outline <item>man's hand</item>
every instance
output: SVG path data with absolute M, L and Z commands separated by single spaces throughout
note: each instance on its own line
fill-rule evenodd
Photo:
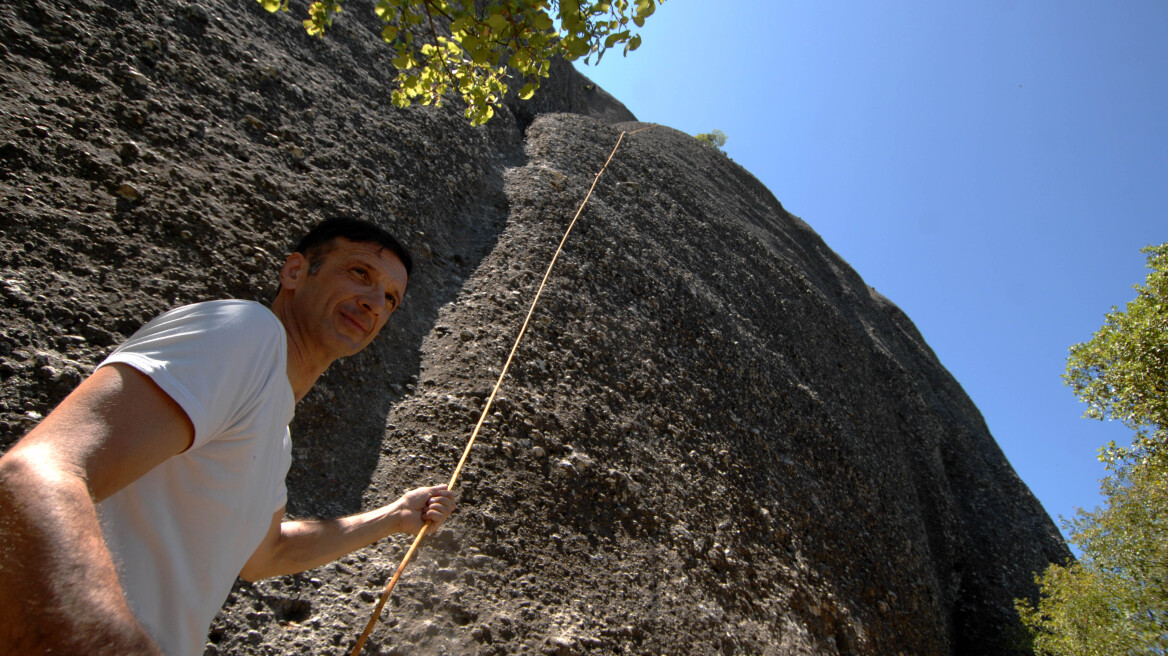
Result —
M 417 488 L 402 495 L 395 504 L 399 506 L 400 518 L 399 529 L 404 532 L 416 535 L 421 529 L 425 522 L 432 522 L 435 531 L 453 511 L 455 507 L 454 493 L 444 484 L 439 486 Z

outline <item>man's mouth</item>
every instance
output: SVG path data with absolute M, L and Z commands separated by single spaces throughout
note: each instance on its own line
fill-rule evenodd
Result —
M 345 311 L 341 311 L 341 316 L 346 323 L 352 326 L 356 329 L 359 330 L 362 335 L 367 334 L 369 329 L 366 325 Z

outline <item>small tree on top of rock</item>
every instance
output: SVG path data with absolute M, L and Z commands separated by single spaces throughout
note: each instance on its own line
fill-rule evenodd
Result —
M 486 2 L 479 0 L 376 0 L 374 11 L 383 23 L 381 38 L 396 51 L 391 63 L 398 71 L 392 102 L 402 108 L 414 101 L 439 105 L 447 91 L 456 91 L 467 104 L 466 115 L 474 125 L 482 124 L 491 118 L 508 91 L 505 79 L 510 67 L 526 80 L 518 96 L 528 100 L 549 74 L 551 58 L 560 54 L 570 61 L 582 58 L 588 63 L 594 54 L 598 64 L 606 51 L 622 44 L 624 55 L 640 46 L 642 37 L 635 32 L 664 0 L 502 0 Z M 341 10 L 341 0 L 315 0 L 308 8 L 309 17 L 303 23 L 310 34 L 321 36 Z M 288 0 L 258 0 L 268 11 L 288 10 Z
M 1035 652 L 1045 656 L 1100 656 L 1114 654 L 1168 654 L 1168 243 L 1144 249 L 1152 272 L 1123 312 L 1114 309 L 1090 341 L 1072 347 L 1065 380 L 1088 406 L 1087 418 L 1117 418 L 1137 432 L 1130 447 L 1117 447 L 1113 442 L 1102 448 L 1100 458 L 1113 473 L 1101 482 L 1105 506 L 1090 512 L 1080 510 L 1074 520 L 1065 523 L 1072 540 L 1082 551 L 1082 559 L 1064 566 L 1053 565 L 1037 578 L 1041 595 L 1036 603 L 1018 599 L 1015 606 L 1031 635 Z
M 726 134 L 720 130 L 715 129 L 708 133 L 703 133 L 695 135 L 695 138 L 704 143 L 720 151 L 726 142 L 728 138 Z

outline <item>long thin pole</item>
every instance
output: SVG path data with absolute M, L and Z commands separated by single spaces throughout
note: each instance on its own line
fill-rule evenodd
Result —
M 525 333 L 554 266 L 572 230 L 594 190 L 598 181 L 613 158 L 626 134 L 634 134 L 648 127 L 631 132 L 622 132 L 604 165 L 596 175 L 588 192 L 568 226 L 547 268 L 509 354 L 462 455 L 447 485 L 448 489 L 454 490 L 455 485 L 500 388 Z M 359 656 L 367 639 L 378 620 L 386 602 L 405 568 L 431 527 L 431 523 L 427 522 L 421 529 L 382 593 L 374 611 L 350 655 Z

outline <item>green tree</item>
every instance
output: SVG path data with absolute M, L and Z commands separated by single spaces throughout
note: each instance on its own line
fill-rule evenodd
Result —
M 570 61 L 582 58 L 589 64 L 594 55 L 598 64 L 607 50 L 622 45 L 624 55 L 641 45 L 641 37 L 633 28 L 640 28 L 662 0 L 526 0 L 376 0 L 375 13 L 383 24 L 381 37 L 394 51 L 392 65 L 398 70 L 392 102 L 402 108 L 414 101 L 439 105 L 449 90 L 458 93 L 467 104 L 466 115 L 476 126 L 490 119 L 508 91 L 508 68 L 516 72 L 525 82 L 518 96 L 529 99 L 549 74 L 551 58 L 560 54 Z M 309 33 L 321 37 L 341 9 L 341 0 L 315 0 L 309 7 L 304 25 Z M 288 0 L 258 0 L 269 11 L 288 10 Z
M 695 135 L 695 138 L 704 143 L 720 151 L 725 144 L 728 138 L 726 134 L 720 130 L 715 129 L 708 133 L 703 133 Z
M 1080 511 L 1074 521 L 1067 523 L 1072 541 L 1082 549 L 1082 559 L 1064 566 L 1052 565 L 1037 580 L 1041 592 L 1037 605 L 1021 599 L 1016 603 L 1023 622 L 1030 631 L 1036 654 L 1058 656 L 1162 655 L 1168 652 L 1168 562 L 1168 477 L 1162 462 L 1155 461 L 1127 465 L 1103 481 L 1102 492 L 1106 498 L 1105 506 L 1092 512 Z
M 1106 445 L 1099 456 L 1112 473 L 1102 481 L 1103 507 L 1090 512 L 1080 510 L 1064 527 L 1083 555 L 1078 561 L 1050 567 L 1036 579 L 1041 593 L 1036 603 L 1019 599 L 1015 605 L 1032 639 L 1035 652 L 1042 655 L 1077 656 L 1168 654 L 1168 450 L 1165 446 L 1168 410 L 1168 244 L 1145 248 L 1151 273 L 1123 312 L 1114 309 L 1107 315 L 1104 326 L 1087 342 L 1072 347 L 1065 380 L 1088 406 L 1087 418 L 1118 418 L 1136 432 L 1131 446 Z
M 1097 419 L 1108 417 L 1118 419 L 1137 433 L 1130 448 L 1116 447 L 1113 442 L 1105 447 L 1105 456 L 1118 461 L 1143 460 L 1162 448 L 1168 427 L 1168 243 L 1144 248 L 1142 252 L 1148 253 L 1148 265 L 1152 270 L 1144 284 L 1135 286 L 1137 296 L 1122 313 L 1114 308 L 1106 317 L 1104 325 L 1088 342 L 1071 347 L 1065 379 L 1079 398 L 1089 404 L 1085 416 Z

